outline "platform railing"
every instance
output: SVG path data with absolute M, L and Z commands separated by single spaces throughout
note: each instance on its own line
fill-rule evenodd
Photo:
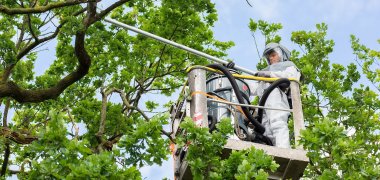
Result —
M 275 160 L 280 166 L 276 172 L 270 174 L 270 178 L 275 179 L 280 179 L 289 178 L 298 179 L 306 167 L 309 161 L 306 156 L 306 152 L 299 143 L 301 129 L 304 129 L 304 120 L 299 85 L 298 81 L 291 81 L 290 86 L 292 105 L 292 110 L 294 126 L 294 133 L 296 149 L 291 149 L 279 148 L 255 143 L 229 139 L 224 149 L 228 151 L 235 150 L 242 150 L 254 146 L 255 148 L 264 150 L 267 154 L 273 156 Z M 176 111 L 172 110 L 172 118 L 173 138 L 175 138 L 180 123 L 183 119 L 184 116 L 189 116 L 201 127 L 208 127 L 207 97 L 201 93 L 193 93 L 196 92 L 206 92 L 206 73 L 207 69 L 203 68 L 192 68 L 188 73 L 188 88 L 186 94 L 191 97 L 188 98 L 184 108 L 179 108 L 180 109 L 184 109 L 184 113 L 178 112 L 178 107 L 177 107 Z M 187 167 L 187 163 L 184 159 L 182 162 L 175 158 L 175 171 L 177 179 L 191 179 L 190 168 Z M 176 151 L 173 156 L 179 156 L 178 151 Z

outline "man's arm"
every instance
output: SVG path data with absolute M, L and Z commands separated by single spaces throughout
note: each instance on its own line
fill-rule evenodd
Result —
M 269 73 L 270 77 L 277 78 L 296 78 L 298 81 L 300 78 L 301 74 L 299 70 L 295 67 L 293 66 L 289 66 L 291 67 L 287 67 L 284 71 L 270 71 Z

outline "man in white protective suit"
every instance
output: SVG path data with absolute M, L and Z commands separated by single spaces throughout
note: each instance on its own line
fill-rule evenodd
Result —
M 269 65 L 261 71 L 257 72 L 256 76 L 264 77 L 281 78 L 295 78 L 299 81 L 301 74 L 297 68 L 294 63 L 290 61 L 290 51 L 285 47 L 277 43 L 270 43 L 266 45 L 263 55 L 267 61 Z M 273 143 L 276 147 L 286 148 L 290 148 L 290 144 L 288 124 L 288 119 L 291 113 L 286 111 L 272 110 L 264 110 L 263 118 L 262 123 L 265 128 L 265 131 L 264 135 L 270 138 Z M 288 101 L 287 96 L 280 88 L 275 88 L 270 94 L 265 104 L 265 107 L 277 108 L 290 109 Z M 261 81 L 257 82 L 248 82 L 253 96 L 258 96 L 261 98 L 265 89 L 269 87 L 270 83 Z

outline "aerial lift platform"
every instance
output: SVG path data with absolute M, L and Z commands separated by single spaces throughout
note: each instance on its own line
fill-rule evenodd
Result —
M 309 161 L 306 155 L 307 152 L 299 145 L 300 134 L 300 130 L 304 128 L 304 121 L 301 101 L 300 96 L 299 83 L 296 81 L 291 81 L 290 86 L 292 105 L 291 111 L 293 116 L 294 124 L 294 133 L 296 148 L 292 149 L 279 148 L 272 146 L 234 139 L 228 139 L 227 144 L 224 146 L 223 157 L 228 157 L 232 150 L 240 150 L 247 149 L 253 146 L 257 149 L 261 149 L 273 157 L 276 162 L 280 165 L 276 172 L 269 172 L 269 179 L 299 179 L 302 175 Z M 196 93 L 184 101 L 178 102 L 172 106 L 171 113 L 172 137 L 174 140 L 180 131 L 179 126 L 186 116 L 192 118 L 201 116 L 208 117 L 207 104 L 208 99 L 203 93 Z M 220 64 L 227 65 L 227 61 L 218 58 L 166 39 L 134 27 L 109 18 L 105 18 L 105 21 L 120 27 L 130 30 L 134 32 L 186 51 L 196 55 L 210 60 Z M 195 92 L 206 92 L 206 68 L 194 67 L 188 73 L 188 85 L 183 89 L 188 89 L 187 95 L 192 94 Z M 186 158 L 179 158 L 178 147 L 174 147 L 174 159 L 175 179 L 193 179 Z M 234 69 L 249 74 L 253 75 L 256 73 L 244 67 L 234 66 Z M 195 118 L 203 120 L 200 123 L 202 127 L 208 127 L 209 122 L 207 118 Z M 263 80 L 259 78 L 253 80 Z
M 300 130 L 304 128 L 303 116 L 298 82 L 292 80 L 290 86 L 293 109 L 292 108 L 294 123 L 294 134 L 296 145 L 295 149 L 280 148 L 272 146 L 245 141 L 234 139 L 228 139 L 223 151 L 222 158 L 228 157 L 232 150 L 239 150 L 248 149 L 253 146 L 257 149 L 261 149 L 267 154 L 274 157 L 275 162 L 280 165 L 275 173 L 269 172 L 269 179 L 298 179 L 302 176 L 305 169 L 309 162 L 306 153 L 298 143 L 300 136 Z M 195 116 L 200 116 L 207 117 L 207 96 L 200 94 L 194 94 L 192 92 L 206 92 L 206 70 L 203 68 L 193 68 L 188 74 L 188 88 L 184 88 L 190 92 L 183 92 L 186 94 L 193 94 L 193 96 L 190 98 L 186 98 L 185 102 L 177 102 L 177 104 L 172 107 L 171 112 L 172 138 L 175 139 L 180 133 L 179 126 L 186 116 L 194 119 Z M 187 163 L 185 158 L 180 158 L 180 153 L 175 146 L 173 153 L 174 163 L 174 171 L 176 179 L 192 179 L 190 168 Z M 201 127 L 208 127 L 208 119 L 204 118 Z

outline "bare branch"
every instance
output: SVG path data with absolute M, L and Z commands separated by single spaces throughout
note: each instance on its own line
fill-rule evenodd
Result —
M 47 14 L 42 22 L 38 27 L 38 29 L 39 29 L 45 25 L 49 22 L 54 18 L 56 17 L 56 15 L 52 15 L 49 19 L 49 17 L 51 13 L 51 11 L 49 11 L 48 14 Z
M 100 126 L 98 131 L 96 135 L 99 138 L 101 138 L 102 137 L 104 133 L 106 117 L 107 105 L 107 98 L 109 94 L 103 89 L 105 88 L 101 88 L 102 101 L 100 122 Z M 101 141 L 99 139 L 97 140 Z
M 115 135 L 107 140 L 103 139 L 103 137 L 105 126 L 106 117 L 107 109 L 107 98 L 113 91 L 113 89 L 107 90 L 103 87 L 101 89 L 102 98 L 101 115 L 99 130 L 96 134 L 96 137 L 99 143 L 96 149 L 96 152 L 100 152 L 104 149 L 108 150 L 112 150 L 113 144 L 117 143 L 124 134 L 123 133 Z
M 125 93 L 123 90 L 115 88 L 111 88 L 111 89 L 107 91 L 110 93 L 115 92 L 119 94 L 123 102 L 123 104 L 127 107 L 125 108 L 133 109 L 137 111 L 143 116 L 146 121 L 148 121 L 151 119 L 145 114 L 146 113 L 137 107 L 129 105 L 131 104 L 127 101 Z M 166 132 L 165 130 L 161 130 L 162 134 L 167 136 L 174 144 L 175 142 L 174 140 L 171 136 L 172 133 Z
M 79 132 L 79 127 L 77 127 L 77 126 L 73 119 L 71 115 L 70 110 L 69 108 L 65 108 L 64 110 L 66 111 L 70 120 L 72 124 L 71 132 L 72 132 L 74 127 L 75 131 L 75 135 L 74 136 L 73 134 L 74 138 L 78 138 L 79 134 L 78 136 Z
M 33 4 L 30 6 L 34 8 L 37 4 L 37 1 L 39 0 L 34 0 Z
M 99 18 L 97 19 L 100 19 L 104 17 L 110 12 L 116 8 L 120 6 L 129 1 L 131 0 L 121 0 L 111 5 L 107 8 L 99 13 L 97 17 Z
M 110 93 L 115 92 L 119 94 L 122 100 L 124 105 L 125 105 L 125 107 L 124 112 L 127 109 L 132 109 L 138 111 L 143 117 L 146 121 L 149 121 L 150 119 L 144 112 L 144 111 L 137 107 L 131 105 L 127 99 L 126 96 L 125 92 L 123 90 L 115 88 L 112 88 L 107 91 Z
M 148 92 L 151 91 L 163 91 L 173 89 L 171 88 L 153 88 L 145 90 Z M 179 87 L 181 87 L 180 85 Z
M 251 34 L 254 39 L 255 46 L 259 59 L 261 57 L 260 52 L 259 52 L 256 38 L 254 32 L 251 33 L 253 34 Z
M 7 120 L 9 109 L 10 104 L 10 100 L 11 99 L 7 98 L 5 104 L 5 106 L 3 114 L 3 127 L 7 127 Z
M 20 47 L 24 37 L 25 33 L 25 25 L 27 21 L 27 17 L 25 15 L 23 18 L 23 22 L 21 26 L 20 33 L 18 40 L 16 44 L 16 48 L 18 51 Z
M 35 40 L 36 41 L 38 42 L 39 39 L 38 38 L 35 34 L 32 27 L 31 19 L 30 14 L 27 14 L 28 20 L 28 24 L 30 32 L 32 36 Z
M 161 130 L 162 134 L 168 137 L 172 143 L 173 142 L 175 145 L 176 143 L 172 136 L 171 137 L 172 133 L 171 131 L 170 133 L 165 131 L 166 130 Z
M 124 134 L 122 133 L 118 134 L 117 134 L 111 137 L 105 142 L 102 144 L 104 149 L 109 150 L 107 151 L 111 151 L 114 144 L 118 142 Z
M 75 43 L 75 54 L 78 60 L 79 65 L 75 71 L 70 73 L 62 79 L 54 86 L 49 88 L 37 90 L 27 90 L 20 87 L 15 83 L 11 81 L 7 82 L 0 83 L 0 97 L 11 97 L 19 102 L 40 102 L 49 99 L 54 99 L 60 95 L 67 87 L 79 80 L 86 75 L 91 64 L 91 60 L 84 46 L 85 34 L 85 30 L 81 30 L 76 34 Z M 49 40 L 57 36 L 60 28 L 64 25 L 64 21 L 56 30 L 54 34 L 34 42 L 28 47 L 20 52 L 17 57 L 19 60 L 22 57 L 33 48 L 42 42 Z M 16 64 L 11 64 L 13 65 L 8 66 L 5 72 L 4 71 L 6 77 L 3 76 L 3 79 L 8 78 L 11 70 Z
M 247 3 L 250 7 L 254 7 L 250 4 L 249 0 L 246 0 Z
M 61 24 L 58 26 L 57 27 L 53 34 L 44 38 L 35 41 L 31 44 L 25 47 L 18 53 L 16 57 L 18 60 L 25 56 L 28 53 L 33 49 L 40 44 L 50 40 L 56 37 L 60 31 L 60 29 L 69 21 L 63 20 Z M 73 16 L 77 16 L 81 14 L 86 11 L 86 8 L 84 8 L 79 11 L 73 14 Z

